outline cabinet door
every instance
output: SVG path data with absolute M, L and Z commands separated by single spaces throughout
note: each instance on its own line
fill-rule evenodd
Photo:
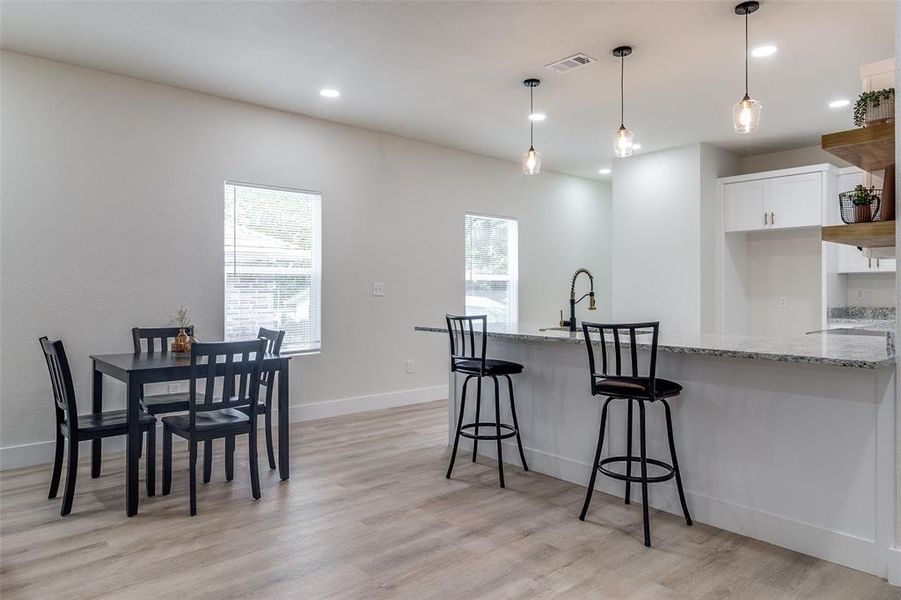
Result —
M 822 189 L 823 183 L 821 173 L 813 173 L 773 178 L 770 205 L 771 219 L 770 226 L 777 229 L 784 228 L 795 228 L 822 225 Z
M 838 249 L 837 268 L 837 272 L 842 273 L 856 273 L 871 272 L 872 261 L 864 257 L 862 251 L 855 247 L 844 244 L 840 244 Z
M 770 181 L 765 179 L 731 183 L 724 185 L 724 228 L 726 232 L 758 230 L 767 228 L 768 219 L 765 224 L 765 207 L 769 204 Z
M 896 259 L 873 259 L 871 265 L 872 263 L 872 270 L 879 272 L 889 272 L 893 273 L 896 272 Z

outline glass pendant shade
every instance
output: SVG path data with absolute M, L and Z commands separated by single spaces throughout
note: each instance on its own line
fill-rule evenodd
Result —
M 524 173 L 530 175 L 539 173 L 541 164 L 541 154 L 535 150 L 532 146 L 528 151 L 523 154 L 522 161 Z
M 746 94 L 743 99 L 736 103 L 733 110 L 733 123 L 735 132 L 743 134 L 753 133 L 757 131 L 759 123 L 759 119 L 762 106 L 759 102 L 751 98 Z
M 634 134 L 624 126 L 621 126 L 613 136 L 613 144 L 615 155 L 616 157 L 623 158 L 631 156 L 633 152 Z

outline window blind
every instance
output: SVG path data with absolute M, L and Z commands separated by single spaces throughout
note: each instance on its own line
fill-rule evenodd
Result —
M 468 214 L 465 217 L 465 306 L 467 315 L 486 314 L 489 322 L 511 323 L 518 320 L 518 241 L 517 220 Z
M 321 344 L 321 194 L 312 192 L 225 182 L 224 252 L 225 256 L 225 340 L 255 339 L 260 327 L 285 330 L 282 352 L 318 351 Z

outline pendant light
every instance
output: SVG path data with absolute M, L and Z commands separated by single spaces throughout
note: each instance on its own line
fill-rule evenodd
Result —
M 529 88 L 530 96 L 530 148 L 523 154 L 522 161 L 524 174 L 531 175 L 540 173 L 541 155 L 534 148 L 534 121 L 531 117 L 534 113 L 533 93 L 534 89 L 540 85 L 540 79 L 531 78 L 523 81 L 523 85 Z
M 735 132 L 744 134 L 757 132 L 760 114 L 762 107 L 760 103 L 749 96 L 748 75 L 749 66 L 748 61 L 748 15 L 759 10 L 759 2 L 755 0 L 749 0 L 736 5 L 734 10 L 737 15 L 744 16 L 745 20 L 745 95 L 733 108 L 733 123 Z
M 613 56 L 621 59 L 621 123 L 620 127 L 613 136 L 613 143 L 615 156 L 622 158 L 632 156 L 633 150 L 634 134 L 624 126 L 624 58 L 632 53 L 632 48 L 629 46 L 619 46 L 612 51 Z

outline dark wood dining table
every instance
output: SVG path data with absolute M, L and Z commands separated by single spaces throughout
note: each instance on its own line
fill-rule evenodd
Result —
M 138 480 L 141 437 L 142 433 L 138 422 L 141 392 L 144 384 L 182 381 L 190 378 L 190 355 L 186 353 L 145 353 L 139 354 L 125 353 L 120 354 L 92 355 L 93 371 L 92 413 L 100 413 L 103 409 L 102 380 L 103 374 L 125 383 L 127 388 L 126 483 L 126 512 L 129 517 L 135 515 L 138 510 L 139 487 Z M 263 360 L 263 370 L 278 374 L 277 384 L 278 390 L 278 467 L 281 480 L 289 479 L 289 364 L 290 356 L 266 354 Z M 102 447 L 100 439 L 92 441 L 91 470 L 93 476 L 99 476 Z M 217 375 L 224 375 L 224 356 L 221 370 L 217 369 Z

